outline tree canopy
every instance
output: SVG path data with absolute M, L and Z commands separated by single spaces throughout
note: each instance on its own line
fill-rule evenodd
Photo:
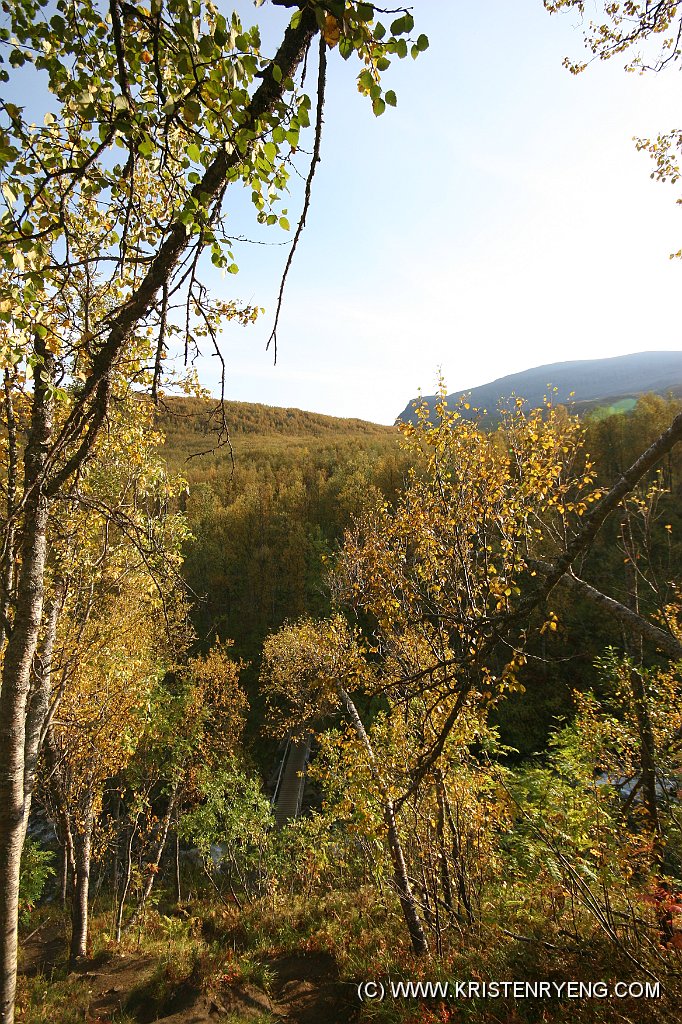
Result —
M 260 31 L 200 0 L 155 0 L 150 8 L 122 2 L 46 3 L 20 0 L 2 6 L 0 72 L 7 87 L 0 103 L 0 258 L 0 359 L 5 381 L 5 419 L 9 440 L 6 526 L 2 570 L 5 649 L 0 697 L 0 893 L 0 1020 L 13 1021 L 19 867 L 31 771 L 24 752 L 32 667 L 44 628 L 46 577 L 53 531 L 53 502 L 73 493 L 94 456 L 99 434 L 109 426 L 114 405 L 141 388 L 157 396 L 172 375 L 164 368 L 178 341 L 183 363 L 178 382 L 192 386 L 192 358 L 206 342 L 221 360 L 218 331 L 222 318 L 252 321 L 257 311 L 233 299 L 211 298 L 201 278 L 205 258 L 232 275 L 238 270 L 226 216 L 228 199 L 238 187 L 250 193 L 257 220 L 290 229 L 280 201 L 304 132 L 314 120 L 313 154 L 291 256 L 305 219 L 320 144 L 327 50 L 360 59 L 358 85 L 378 115 L 396 99 L 380 82 L 393 57 L 417 56 L 428 44 L 425 36 L 413 37 L 414 21 L 408 10 L 395 11 L 384 27 L 371 4 L 338 2 L 291 4 L 291 18 L 278 47 L 267 56 L 260 51 Z M 318 50 L 316 110 L 302 83 L 314 39 Z M 19 428 L 14 407 L 25 404 L 25 418 Z M 35 93 L 38 112 L 23 99 Z

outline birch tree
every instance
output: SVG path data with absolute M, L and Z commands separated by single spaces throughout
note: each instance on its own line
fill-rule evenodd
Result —
M 310 200 L 310 182 L 319 157 L 327 50 L 360 59 L 359 85 L 379 115 L 396 98 L 380 84 L 391 59 L 426 49 L 427 38 L 414 35 L 410 12 L 393 13 L 384 27 L 368 3 L 278 1 L 293 12 L 279 45 L 270 56 L 261 54 L 259 31 L 199 0 L 155 0 L 149 9 L 114 0 L 47 6 L 33 0 L 14 0 L 2 8 L 0 77 L 11 85 L 0 105 L 0 183 L 4 205 L 0 227 L 0 254 L 6 269 L 1 288 L 2 364 L 9 382 L 14 374 L 31 374 L 24 443 L 14 431 L 11 401 L 4 401 L 7 431 L 13 438 L 2 568 L 5 645 L 0 704 L 0 1021 L 13 1021 L 17 944 L 17 891 L 25 805 L 25 748 L 27 698 L 43 620 L 52 503 L 83 471 L 118 394 L 134 385 L 158 394 L 164 383 L 165 356 L 178 337 L 187 362 L 203 342 L 219 355 L 217 328 L 223 316 L 237 316 L 247 323 L 255 314 L 232 299 L 211 299 L 200 277 L 203 259 L 233 274 L 238 269 L 224 216 L 232 193 L 244 187 L 254 202 L 256 218 L 289 226 L 279 201 L 313 106 L 301 87 L 302 70 L 317 38 L 318 66 L 313 154 L 296 241 Z M 21 107 L 25 68 L 46 87 L 44 117 Z M 94 287 L 104 295 L 99 309 L 89 302 Z

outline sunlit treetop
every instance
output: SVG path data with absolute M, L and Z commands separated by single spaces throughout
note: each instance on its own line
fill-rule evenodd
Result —
M 0 103 L 0 241 L 6 272 L 0 295 L 0 318 L 11 325 L 16 347 L 4 357 L 14 363 L 27 342 L 22 332 L 40 330 L 54 354 L 83 346 L 54 319 L 41 323 L 46 295 L 83 293 L 84 287 L 105 289 L 109 298 L 89 330 L 102 343 L 123 303 L 147 281 L 152 293 L 141 305 L 136 327 L 153 334 L 157 343 L 155 382 L 172 332 L 182 323 L 187 359 L 206 337 L 215 342 L 219 321 L 235 317 L 249 323 L 259 311 L 233 302 L 213 302 L 199 279 L 204 256 L 227 273 L 236 274 L 235 237 L 230 231 L 224 201 L 229 186 L 238 182 L 249 191 L 258 222 L 290 231 L 291 214 L 281 201 L 311 120 L 312 102 L 303 87 L 312 40 L 320 37 L 315 149 L 310 176 L 318 157 L 327 50 L 337 50 L 343 59 L 359 57 L 358 87 L 378 115 L 397 101 L 393 90 L 384 91 L 381 78 L 395 57 L 416 56 L 429 45 L 425 35 L 414 36 L 414 20 L 407 9 L 388 14 L 384 24 L 371 4 L 335 2 L 277 3 L 295 9 L 276 55 L 262 53 L 259 28 L 244 26 L 236 13 L 225 16 L 211 0 L 154 0 L 150 7 L 123 2 L 37 3 L 30 1 L 4 3 L 0 24 L 0 78 L 10 85 Z M 26 95 L 39 96 L 42 85 L 43 111 L 21 105 Z M 85 342 L 91 356 L 98 343 Z
M 584 29 L 586 47 L 599 59 L 605 60 L 634 48 L 634 56 L 628 57 L 627 70 L 660 70 L 667 65 L 678 61 L 681 53 L 682 19 L 678 3 L 668 0 L 637 2 L 633 0 L 618 0 L 597 5 L 601 10 L 601 20 L 589 20 Z M 550 13 L 573 8 L 584 18 L 586 7 L 584 0 L 544 0 L 544 6 Z M 578 73 L 586 68 L 586 63 L 565 58 L 565 64 L 574 73 Z

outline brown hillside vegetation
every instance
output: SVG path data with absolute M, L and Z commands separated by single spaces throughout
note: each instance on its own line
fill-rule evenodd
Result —
M 169 397 L 160 404 L 155 422 L 165 439 L 162 455 L 168 467 L 188 483 L 182 504 L 193 539 L 185 544 L 183 576 L 196 596 L 191 616 L 202 645 L 218 635 L 235 641 L 235 654 L 250 663 L 243 676 L 251 701 L 250 727 L 259 732 L 264 711 L 256 693 L 261 644 L 268 632 L 290 617 L 327 612 L 326 561 L 340 543 L 345 529 L 366 506 L 383 498 L 393 498 L 405 481 L 409 461 L 399 446 L 398 428 L 302 411 L 241 402 L 225 402 L 224 415 L 229 431 L 229 444 L 220 435 L 221 418 L 219 403 L 210 399 Z
M 339 418 L 292 408 L 282 408 L 253 403 L 231 401 L 225 403 L 225 417 L 235 461 L 244 456 L 251 460 L 260 456 L 293 453 L 298 449 L 316 446 L 322 447 L 337 446 L 350 449 L 356 446 L 384 451 L 394 446 L 399 435 L 395 427 L 376 424 L 353 418 Z M 203 468 L 230 460 L 230 445 L 221 442 L 219 402 L 213 399 L 166 397 L 159 409 L 156 423 L 166 438 L 164 453 L 172 468 L 180 468 L 186 460 L 202 455 L 198 461 Z

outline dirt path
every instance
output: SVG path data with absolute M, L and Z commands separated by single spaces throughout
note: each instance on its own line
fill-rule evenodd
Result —
M 153 973 L 156 963 L 153 957 L 141 956 L 139 957 L 113 957 L 100 965 L 93 963 L 81 973 L 82 982 L 87 987 L 90 994 L 88 1017 L 90 1022 L 107 1022 L 114 1016 L 121 1013 L 126 1007 L 131 994 L 146 983 Z
M 324 953 L 283 955 L 268 963 L 275 976 L 272 989 L 272 1010 L 276 1019 L 304 1024 L 345 1024 L 357 1018 L 357 1005 L 353 988 L 339 979 L 337 966 L 332 956 Z
M 20 942 L 20 951 L 19 972 L 30 977 L 41 974 L 49 977 L 59 960 L 64 957 L 65 947 L 65 939 L 59 926 L 48 920 L 25 939 Z
M 211 1002 L 198 995 L 193 1005 L 160 1019 L 159 1024 L 204 1024 L 218 1021 L 229 1014 L 231 1020 L 251 1021 L 255 1018 L 263 1018 L 284 1024 L 351 1024 L 357 1018 L 357 1002 L 353 998 L 353 988 L 340 980 L 334 959 L 327 953 L 281 955 L 265 962 L 273 978 L 267 992 L 249 983 L 239 982 L 224 986 Z
M 246 981 L 239 980 L 217 987 L 210 996 L 189 978 L 167 995 L 160 1010 L 157 1002 L 144 994 L 160 964 L 158 958 L 148 955 L 111 956 L 89 962 L 78 973 L 83 992 L 87 1024 L 108 1024 L 123 1013 L 140 1024 L 217 1024 L 228 1017 L 233 1021 L 271 1020 L 275 1024 L 349 1024 L 357 1019 L 358 1007 L 353 986 L 340 980 L 334 958 L 330 954 L 301 952 L 277 956 L 263 961 L 272 979 L 266 991 Z M 65 964 L 66 942 L 56 928 L 47 926 L 36 933 L 24 946 L 21 971 L 28 975 L 43 974 L 49 978 L 55 967 Z

